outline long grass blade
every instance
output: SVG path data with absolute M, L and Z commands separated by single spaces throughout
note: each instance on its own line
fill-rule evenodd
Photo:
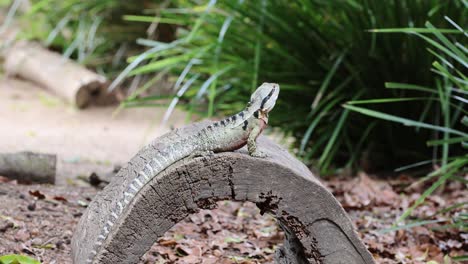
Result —
M 445 21 L 446 20 L 453 26 L 458 30 L 464 34 L 464 35 L 468 37 L 468 33 L 461 27 L 451 19 L 447 16 L 444 16 Z
M 449 48 L 447 48 L 435 41 L 430 38 L 418 33 L 415 34 L 417 35 L 433 46 L 435 47 L 444 53 L 457 61 L 466 68 L 468 68 L 468 60 L 465 60 L 467 59 L 463 57 L 459 57 L 458 54 L 453 53 Z
M 350 101 L 346 103 L 350 105 L 367 104 L 373 104 L 392 103 L 399 102 L 418 101 L 422 100 L 426 101 L 429 99 L 425 97 L 409 97 L 405 98 L 384 98 L 374 99 L 364 100 Z
M 67 24 L 70 20 L 71 18 L 70 14 L 67 14 L 58 22 L 56 26 L 49 34 L 45 42 L 45 45 L 48 46 L 52 43 L 59 33 Z
M 196 35 L 196 34 L 201 26 L 203 24 L 211 10 L 213 8 L 217 1 L 215 0 L 210 0 L 201 16 L 197 19 L 190 33 L 185 40 L 187 42 L 191 42 L 192 40 Z
M 154 23 L 162 23 L 178 25 L 184 25 L 186 24 L 177 19 L 166 18 L 154 16 L 150 16 L 130 15 L 125 15 L 124 14 L 123 19 L 127 21 L 137 22 Z
M 389 82 L 385 82 L 385 87 L 389 89 L 405 89 L 418 91 L 422 91 L 432 93 L 437 93 L 437 91 L 432 88 L 430 88 L 418 85 L 402 83 Z
M 427 160 L 421 161 L 407 165 L 399 167 L 395 169 L 394 168 L 394 172 L 399 172 L 410 169 L 426 165 L 433 163 L 433 160 L 431 159 L 429 160 Z
M 459 49 L 448 39 L 429 22 L 426 22 L 426 27 L 427 27 L 434 30 L 433 34 L 438 38 L 440 42 L 458 57 L 462 60 L 462 61 L 467 62 L 468 60 L 464 53 Z
M 311 106 L 312 110 L 313 109 L 317 106 L 324 94 L 326 89 L 327 89 L 333 76 L 337 70 L 345 55 L 344 51 L 336 60 L 332 67 L 325 78 L 320 88 L 315 97 Z
M 459 34 L 463 33 L 458 30 L 454 29 L 441 29 L 417 28 L 385 28 L 381 29 L 372 29 L 368 30 L 369 32 L 378 33 L 415 33 L 432 34 L 436 31 L 443 33 L 455 34 Z
M 336 141 L 339 134 L 342 130 L 344 124 L 349 114 L 349 110 L 345 109 L 341 115 L 333 132 L 325 148 L 325 149 L 320 157 L 319 162 L 320 165 L 322 166 L 326 165 L 325 162 L 328 158 L 333 146 L 335 146 Z M 326 167 L 320 169 L 326 169 L 327 165 Z
M 256 88 L 258 84 L 258 78 L 260 65 L 261 57 L 261 48 L 262 40 L 260 36 L 262 33 L 264 24 L 267 2 L 266 0 L 262 0 L 261 3 L 261 9 L 262 11 L 260 15 L 260 22 L 257 27 L 257 39 L 255 44 L 254 59 L 254 68 L 252 81 L 251 92 L 253 92 Z
M 218 78 L 220 76 L 235 67 L 233 66 L 235 65 L 230 65 L 220 70 L 219 71 L 212 75 L 203 83 L 196 95 L 195 99 L 200 99 L 206 91 L 212 82 Z
M 343 107 L 359 113 L 377 118 L 394 122 L 400 123 L 406 126 L 412 126 L 430 129 L 443 132 L 447 132 L 453 134 L 461 136 L 468 136 L 468 134 L 454 129 L 425 123 L 405 118 L 400 117 L 369 109 L 360 107 L 352 106 L 354 105 L 345 104 Z
M 175 41 L 174 41 L 168 45 L 162 47 L 158 46 L 156 46 L 144 52 L 138 56 L 119 74 L 109 86 L 108 89 L 109 92 L 114 90 L 129 74 L 131 72 L 142 62 L 149 57 L 150 54 L 163 50 L 169 49 L 177 46 L 182 43 L 182 40 L 177 40 Z
M 199 77 L 201 75 L 197 74 L 196 74 L 185 83 L 184 84 L 177 93 L 176 95 L 171 102 L 166 111 L 161 122 L 161 126 L 165 125 L 169 119 L 179 100 L 183 95 Z
M 453 137 L 455 138 L 443 139 L 435 140 L 431 140 L 427 142 L 427 146 L 433 146 L 445 144 L 451 144 L 460 143 L 464 141 L 468 140 L 468 137 Z
M 442 219 L 438 219 L 436 220 L 427 220 L 415 221 L 415 222 L 399 226 L 392 226 L 392 227 L 379 230 L 378 233 L 384 234 L 387 233 L 400 230 L 405 230 L 420 226 L 432 224 L 437 223 L 446 222 L 449 220 Z
M 338 97 L 333 100 L 329 103 L 321 110 L 319 115 L 315 118 L 312 121 L 308 127 L 303 137 L 302 138 L 299 150 L 299 155 L 303 155 L 308 142 L 313 132 L 319 123 L 326 114 L 336 105 L 344 98 L 342 97 Z
M 6 31 L 7 28 L 10 27 L 10 26 L 17 11 L 17 10 L 20 6 L 24 0 L 14 0 L 13 3 L 8 11 L 8 12 L 4 20 L 2 25 L 0 27 L 0 34 Z

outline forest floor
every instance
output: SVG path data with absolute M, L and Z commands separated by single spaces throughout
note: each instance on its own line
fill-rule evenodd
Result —
M 362 173 L 354 179 L 336 178 L 324 182 L 341 203 L 354 223 L 360 236 L 378 263 L 436 263 L 451 263 L 448 256 L 466 255 L 468 251 L 468 233 L 461 233 L 453 229 L 453 221 L 458 218 L 463 210 L 437 213 L 438 208 L 445 208 L 448 204 L 467 203 L 468 192 L 462 184 L 455 182 L 448 184 L 444 192 L 430 197 L 424 204 L 415 210 L 412 218 L 427 219 L 431 224 L 411 228 L 384 232 L 392 225 L 399 215 L 419 197 L 417 187 L 407 187 L 414 181 L 404 175 L 392 180 L 379 180 Z M 141 259 L 141 263 L 272 263 L 275 247 L 282 243 L 283 235 L 272 217 L 266 214 L 262 216 L 254 204 L 223 201 L 218 203 L 218 208 L 211 210 L 202 210 L 198 213 L 191 215 L 175 226 L 154 244 L 150 251 Z M 87 205 L 99 190 L 93 187 L 38 185 L 23 185 L 0 177 L 0 238 L 0 255 L 13 253 L 30 255 L 46 263 L 71 263 L 70 242 L 75 227 Z
M 94 172 L 101 176 L 126 162 L 149 140 L 169 130 L 171 125 L 177 127 L 184 124 L 184 113 L 176 112 L 171 124 L 156 129 L 165 110 L 160 108 L 142 109 L 128 109 L 111 119 L 115 107 L 94 108 L 77 111 L 46 92 L 26 82 L 12 79 L 2 79 L 0 86 L 0 153 L 24 150 L 57 154 L 58 160 L 56 185 L 25 185 L 0 177 L 0 255 L 13 253 L 30 255 L 46 263 L 71 263 L 70 242 L 75 227 L 86 206 L 99 190 L 82 180 Z M 385 232 L 407 208 L 413 204 L 430 182 L 416 186 L 410 185 L 416 180 L 404 175 L 390 179 L 382 179 L 362 173 L 354 178 L 332 177 L 322 181 L 337 198 L 349 214 L 364 242 L 378 263 L 425 263 L 432 261 L 448 263 L 449 256 L 468 255 L 468 232 L 458 232 L 453 227 L 466 211 L 468 192 L 466 186 L 457 181 L 446 184 L 444 191 L 431 196 L 425 203 L 414 211 L 410 219 L 422 219 L 431 224 L 401 230 Z M 188 217 L 165 234 L 142 259 L 140 263 L 272 263 L 274 248 L 282 242 L 283 237 L 273 218 L 267 215 L 261 215 L 253 203 L 218 202 L 218 209 L 201 211 Z M 454 204 L 462 204 L 458 208 L 449 212 L 436 211 Z

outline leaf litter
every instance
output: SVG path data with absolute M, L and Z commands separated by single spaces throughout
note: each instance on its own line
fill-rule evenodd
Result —
M 457 220 L 461 215 L 466 214 L 468 206 L 468 192 L 465 184 L 455 181 L 448 183 L 444 190 L 428 197 L 422 205 L 416 208 L 406 222 L 395 225 L 397 218 L 419 198 L 424 189 L 430 186 L 431 182 L 415 187 L 412 183 L 416 180 L 404 174 L 392 179 L 375 179 L 361 172 L 357 177 L 352 179 L 334 178 L 324 183 L 338 199 L 350 216 L 354 223 L 361 238 L 378 263 L 430 263 L 459 263 L 451 259 L 455 257 L 468 255 L 468 244 L 466 238 L 468 234 L 465 221 L 465 229 L 456 227 Z M 451 210 L 443 210 L 453 205 L 459 205 Z
M 375 259 L 377 263 L 457 263 L 452 257 L 468 255 L 468 233 L 466 229 L 455 228 L 460 221 L 466 221 L 468 201 L 468 190 L 463 183 L 454 181 L 447 184 L 444 191 L 431 196 L 401 225 L 393 226 L 400 215 L 416 201 L 424 189 L 425 185 L 412 186 L 414 179 L 404 174 L 392 179 L 380 179 L 361 173 L 356 178 L 335 177 L 323 182 L 341 203 L 356 226 L 359 235 Z M 203 210 L 191 215 L 166 232 L 141 259 L 140 263 L 245 263 L 273 263 L 273 258 L 276 247 L 282 243 L 284 236 L 271 216 L 261 215 L 254 204 L 226 201 L 220 201 L 214 210 Z M 70 244 L 73 231 L 87 205 L 99 190 L 93 187 L 58 186 L 44 185 L 21 185 L 5 179 L 0 179 L 0 255 L 15 254 L 28 255 L 45 263 L 71 263 Z

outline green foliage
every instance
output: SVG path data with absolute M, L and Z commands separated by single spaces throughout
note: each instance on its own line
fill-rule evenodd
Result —
M 23 255 L 11 254 L 13 255 L 6 255 L 0 256 L 0 264 L 40 264 L 40 262 L 30 257 Z
M 135 45 L 134 40 L 140 37 L 155 37 L 156 32 L 147 32 L 148 25 L 144 24 L 129 22 L 123 19 L 124 15 L 140 14 L 144 11 L 143 7 L 154 9 L 158 8 L 157 0 L 149 6 L 145 0 L 130 1 L 116 0 L 83 1 L 79 0 L 32 0 L 30 9 L 25 13 L 19 15 L 23 28 L 20 38 L 40 40 L 47 46 L 62 52 L 64 57 L 71 57 L 79 62 L 98 69 L 111 76 L 115 73 L 122 71 L 120 67 L 125 65 L 126 54 L 141 52 L 141 46 Z
M 355 106 L 359 104 L 378 104 L 395 102 L 395 98 L 386 98 L 361 101 L 350 101 L 344 107 L 349 110 L 358 112 L 372 117 L 422 129 L 427 129 L 433 132 L 436 139 L 427 141 L 427 146 L 432 147 L 435 154 L 440 152 L 440 159 L 441 167 L 420 180 L 420 182 L 435 178 L 433 182 L 411 206 L 397 220 L 398 225 L 411 215 L 415 208 L 423 204 L 425 199 L 449 180 L 460 181 L 464 184 L 468 183 L 465 178 L 459 176 L 464 174 L 468 165 L 468 154 L 451 154 L 455 148 L 468 148 L 468 133 L 466 133 L 468 126 L 468 102 L 467 98 L 468 92 L 468 78 L 465 74 L 468 68 L 467 50 L 464 44 L 452 40 L 440 30 L 427 21 L 426 26 L 433 36 L 433 38 L 423 35 L 415 30 L 392 30 L 392 32 L 401 32 L 413 34 L 421 38 L 429 44 L 428 52 L 434 55 L 436 59 L 432 64 L 432 71 L 435 76 L 435 84 L 433 88 L 401 83 L 386 83 L 386 88 L 391 89 L 417 90 L 426 96 L 418 98 L 398 98 L 412 104 L 417 100 L 422 100 L 436 109 L 435 113 L 440 113 L 440 118 L 425 118 L 426 112 L 421 110 L 420 117 L 416 120 L 405 118 L 364 107 Z M 462 231 L 466 231 L 468 227 L 467 214 L 463 212 L 444 228 L 456 228 Z M 421 219 L 408 224 L 395 226 L 385 231 L 393 231 L 399 229 L 405 229 L 420 225 L 430 224 L 441 220 L 429 220 Z M 464 203 L 454 204 L 440 210 L 437 214 L 464 207 L 468 204 Z M 468 34 L 462 28 L 447 17 L 448 21 L 467 38 Z M 467 256 L 458 256 L 457 261 Z M 437 163 L 437 158 L 432 162 Z
M 421 97 L 422 91 L 411 89 L 385 89 L 383 82 L 414 83 L 426 88 L 435 85 L 435 78 L 429 71 L 432 59 L 424 49 L 433 45 L 416 37 L 408 37 L 401 34 L 383 34 L 371 29 L 380 28 L 393 32 L 398 28 L 402 31 L 415 31 L 420 35 L 434 32 L 432 28 L 423 26 L 426 21 L 430 21 L 445 32 L 458 32 L 443 16 L 448 16 L 462 25 L 466 24 L 466 10 L 464 1 L 433 0 L 429 1 L 401 0 L 389 1 L 372 0 L 230 1 L 218 1 L 210 0 L 201 5 L 199 1 L 179 1 L 176 8 L 168 8 L 161 10 L 159 15 L 149 13 L 145 16 L 131 17 L 132 21 L 145 21 L 162 20 L 179 25 L 177 40 L 169 44 L 140 39 L 139 43 L 149 46 L 147 51 L 131 59 L 129 65 L 112 87 L 128 75 L 150 74 L 164 68 L 179 76 L 174 87 L 178 93 L 173 102 L 186 101 L 189 110 L 205 116 L 228 114 L 240 110 L 248 100 L 251 91 L 262 82 L 277 82 L 282 86 L 278 104 L 271 116 L 272 125 L 281 126 L 288 134 L 297 138 L 298 153 L 307 161 L 317 160 L 322 172 L 327 172 L 334 165 L 352 165 L 363 159 L 363 153 L 382 153 L 371 161 L 377 166 L 383 164 L 391 168 L 408 162 L 429 159 L 432 153 L 424 143 L 432 136 L 432 132 L 405 127 L 358 114 L 340 106 L 347 101 L 377 98 L 393 98 L 393 104 L 378 104 L 375 110 L 412 119 L 423 113 L 421 122 L 436 116 L 439 110 L 430 99 L 413 100 L 409 105 L 405 100 L 397 101 L 403 97 Z M 141 99 L 148 105 L 152 101 L 143 98 L 140 91 L 123 104 L 137 105 Z
M 0 0 L 0 7 L 2 7 L 7 6 L 11 4 L 12 0 Z

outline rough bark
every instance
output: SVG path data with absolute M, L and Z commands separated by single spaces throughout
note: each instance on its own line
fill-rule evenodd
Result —
M 56 167 L 56 157 L 55 155 L 26 152 L 20 152 L 16 153 L 0 153 L 0 175 L 17 180 L 21 182 L 49 183 L 53 184 L 55 183 Z
M 175 224 L 201 208 L 212 208 L 217 200 L 251 201 L 259 207 L 262 213 L 266 212 L 275 216 L 286 233 L 286 241 L 276 254 L 277 263 L 374 263 L 371 256 L 355 233 L 351 222 L 343 209 L 337 201 L 312 174 L 309 169 L 285 150 L 266 138 L 260 137 L 258 141 L 260 149 L 269 156 L 264 159 L 250 157 L 244 149 L 234 152 L 221 153 L 211 156 L 184 159 L 174 164 L 148 182 L 132 200 L 116 222 L 107 238 L 97 252 L 96 263 L 137 263 L 139 259 L 152 245 L 161 236 Z M 177 139 L 191 133 L 199 124 L 194 124 L 184 129 L 175 131 L 158 139 L 140 151 L 116 176 L 108 186 L 94 199 L 81 219 L 73 237 L 72 248 L 74 263 L 85 263 L 94 244 L 110 213 L 112 199 L 128 184 L 155 154 L 161 146 L 173 143 Z
M 105 89 L 106 81 L 105 77 L 98 74 L 87 69 L 83 66 L 62 57 L 61 55 L 46 49 L 37 43 L 21 41 L 12 45 L 6 49 L 3 56 L 5 61 L 4 66 L 6 72 L 10 75 L 15 75 L 27 80 L 34 82 L 51 91 L 79 108 L 83 108 L 90 104 L 104 104 L 115 100 L 114 94 L 107 94 Z

